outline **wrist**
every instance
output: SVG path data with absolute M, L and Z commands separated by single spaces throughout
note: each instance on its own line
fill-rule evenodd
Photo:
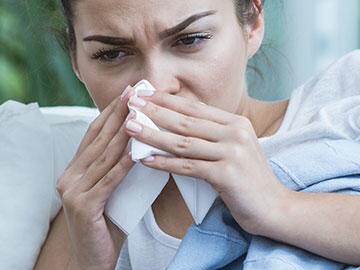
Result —
M 232 215 L 239 225 L 247 232 L 254 235 L 259 235 L 269 237 L 273 234 L 274 230 L 280 230 L 279 226 L 284 226 L 284 217 L 289 210 L 288 208 L 293 204 L 293 199 L 295 192 L 287 188 L 277 181 L 272 182 L 271 188 L 265 188 L 260 191 L 258 190 L 251 195 L 243 194 L 243 196 L 239 196 L 237 192 L 233 192 L 236 196 L 232 195 L 228 196 L 222 196 L 222 198 L 230 210 Z
M 276 194 L 276 195 L 272 201 L 272 204 L 268 206 L 268 210 L 264 213 L 264 217 L 261 219 L 260 226 L 257 227 L 257 231 L 253 234 L 268 237 L 274 239 L 279 239 L 279 234 L 283 233 L 287 231 L 288 221 L 291 210 L 293 204 L 296 199 L 297 192 L 289 189 L 283 186 L 282 185 L 280 189 Z

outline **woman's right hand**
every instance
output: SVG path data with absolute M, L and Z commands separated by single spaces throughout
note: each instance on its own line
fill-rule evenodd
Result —
M 126 149 L 129 138 L 125 131 L 126 117 L 128 112 L 126 100 L 116 98 L 99 116 L 90 126 L 75 156 L 65 171 L 58 180 L 57 188 L 61 196 L 72 248 L 72 263 L 81 269 L 114 269 L 124 237 L 124 235 L 104 214 L 105 205 L 113 191 L 126 175 L 133 165 L 131 158 Z

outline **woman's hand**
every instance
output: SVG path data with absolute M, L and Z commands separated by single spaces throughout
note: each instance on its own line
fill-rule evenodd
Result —
M 114 269 L 124 237 L 122 232 L 104 216 L 105 204 L 114 190 L 131 168 L 133 163 L 126 149 L 129 138 L 125 131 L 125 118 L 127 114 L 127 102 L 116 98 L 90 126 L 75 156 L 58 181 L 57 188 L 62 198 L 65 215 L 74 256 L 72 263 L 81 269 Z
M 131 97 L 130 102 L 137 107 L 159 126 L 171 132 L 156 131 L 141 125 L 133 120 L 128 122 L 127 127 L 129 135 L 143 142 L 154 146 L 167 152 L 174 154 L 176 157 L 155 156 L 142 161 L 146 166 L 178 174 L 204 179 L 214 187 L 227 205 L 238 223 L 246 230 L 251 233 L 257 233 L 272 217 L 269 208 L 274 209 L 281 204 L 287 193 L 287 189 L 283 187 L 273 174 L 262 151 L 251 123 L 247 118 L 229 113 L 194 101 L 190 101 L 180 97 L 157 91 L 151 97 L 146 90 L 141 99 Z

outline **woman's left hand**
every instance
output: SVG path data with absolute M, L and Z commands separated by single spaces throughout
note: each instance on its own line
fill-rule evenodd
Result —
M 288 191 L 276 178 L 272 172 L 263 153 L 252 125 L 248 118 L 230 113 L 204 104 L 177 96 L 158 91 L 154 92 L 152 96 L 148 96 L 148 90 L 141 99 L 137 98 L 130 98 L 131 104 L 136 107 L 151 119 L 159 126 L 170 132 L 153 130 L 133 120 L 128 122 L 127 129 L 129 135 L 143 142 L 173 154 L 176 157 L 161 156 L 159 155 L 143 160 L 143 164 L 149 167 L 177 174 L 203 179 L 212 185 L 229 208 L 233 216 L 244 229 L 251 233 L 260 233 L 264 226 L 274 219 L 274 210 L 281 207 Z M 141 96 L 141 91 L 137 94 Z

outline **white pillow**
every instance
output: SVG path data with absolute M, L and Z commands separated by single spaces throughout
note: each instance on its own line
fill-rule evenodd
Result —
M 98 113 L 96 109 L 72 107 L 60 107 L 39 109 L 37 104 L 26 105 L 13 101 L 9 101 L 0 106 L 0 269 L 10 269 L 14 270 L 32 269 L 36 261 L 39 252 L 48 232 L 50 221 L 55 217 L 61 206 L 55 187 L 57 179 L 73 156 L 90 122 L 95 118 Z

